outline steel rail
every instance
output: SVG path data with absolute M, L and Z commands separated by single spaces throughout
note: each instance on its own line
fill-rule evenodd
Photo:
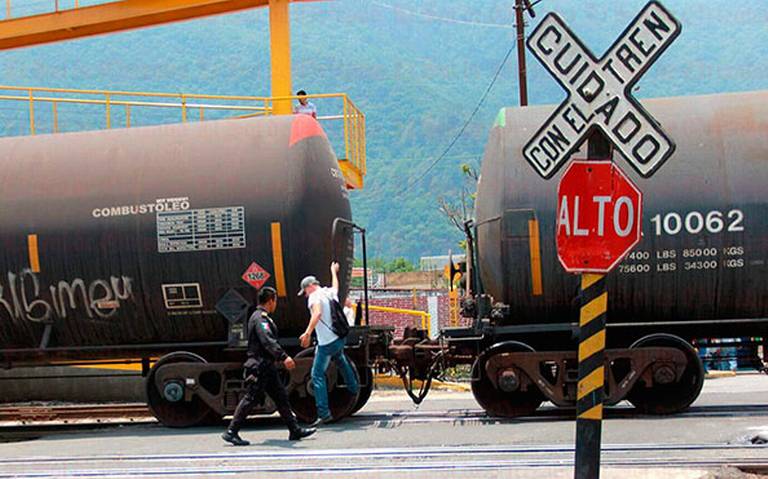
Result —
M 431 446 L 302 450 L 264 449 L 254 452 L 228 452 L 206 453 L 130 455 L 110 454 L 106 455 L 52 456 L 36 456 L 21 458 L 0 458 L 0 464 L 32 464 L 65 462 L 69 463 L 115 461 L 127 462 L 198 461 L 218 461 L 224 459 L 235 459 L 261 461 L 268 461 L 276 459 L 334 459 L 338 458 L 373 459 L 378 458 L 441 457 L 491 455 L 571 453 L 575 450 L 573 444 L 543 444 L 541 445 L 495 446 Z M 696 444 L 648 443 L 628 444 L 604 444 L 602 450 L 607 453 L 691 451 L 768 451 L 768 446 L 760 445 L 706 443 Z
M 68 420 L 86 421 L 88 419 L 96 419 L 132 417 L 153 417 L 144 404 L 96 404 L 92 405 L 26 406 L 8 406 L 0 407 L 0 423 L 20 423 L 31 427 L 64 423 Z M 347 419 L 348 422 L 373 423 L 421 424 L 426 423 L 468 423 L 501 424 L 515 422 L 558 421 L 571 418 L 573 411 L 568 409 L 548 408 L 529 416 L 514 418 L 503 418 L 489 417 L 483 410 L 437 411 L 409 411 L 389 413 L 376 413 L 358 414 Z M 743 417 L 768 417 L 768 405 L 742 405 L 740 406 L 708 406 L 696 407 L 684 412 L 676 414 L 674 418 Z M 605 417 L 610 420 L 623 419 L 643 419 L 631 408 L 607 408 Z
M 390 473 L 482 471 L 494 471 L 529 468 L 551 468 L 555 469 L 572 468 L 574 464 L 571 459 L 520 460 L 465 461 L 421 462 L 394 464 L 390 463 L 365 465 L 296 465 L 292 464 L 269 466 L 218 466 L 200 467 L 188 466 L 151 469 L 142 468 L 132 469 L 127 468 L 115 469 L 85 469 L 65 471 L 60 470 L 0 473 L 0 479 L 36 478 L 93 477 L 115 478 L 120 477 L 199 477 L 229 476 L 233 474 L 252 475 L 261 473 L 286 474 L 296 478 L 296 474 L 315 473 Z M 604 466 L 644 468 L 709 468 L 728 465 L 752 469 L 765 469 L 768 465 L 768 459 L 720 458 L 709 460 L 658 457 L 646 459 L 616 459 L 606 458 L 603 462 Z

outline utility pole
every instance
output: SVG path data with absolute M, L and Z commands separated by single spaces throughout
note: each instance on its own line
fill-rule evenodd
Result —
M 526 70 L 525 43 L 525 37 L 524 12 L 527 10 L 532 19 L 535 17 L 535 13 L 529 0 L 515 0 L 516 22 L 518 59 L 520 99 L 520 106 L 528 106 Z

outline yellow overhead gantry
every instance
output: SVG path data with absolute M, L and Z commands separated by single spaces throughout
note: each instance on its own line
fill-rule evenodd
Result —
M 36 15 L 12 18 L 12 0 L 6 0 L 6 19 L 0 22 L 0 50 L 18 48 L 86 37 L 163 24 L 260 7 L 270 7 L 271 64 L 272 68 L 272 97 L 286 97 L 292 94 L 291 81 L 289 3 L 311 1 L 307 0 L 124 0 L 63 10 L 58 10 L 59 0 L 50 0 L 54 11 Z M 282 102 L 274 107 L 277 114 L 290 114 L 290 102 Z
M 77 0 L 73 0 L 74 8 L 60 10 L 60 0 L 50 0 L 52 10 L 46 13 L 12 18 L 13 0 L 6 0 L 6 18 L 0 21 L 0 50 L 19 48 L 177 22 L 191 19 L 261 7 L 269 7 L 271 66 L 271 97 L 270 114 L 288 114 L 292 113 L 291 98 L 293 94 L 291 82 L 290 22 L 289 7 L 291 2 L 305 2 L 317 0 L 122 0 L 81 7 Z M 361 188 L 365 170 L 355 171 L 347 163 L 342 168 L 351 188 Z

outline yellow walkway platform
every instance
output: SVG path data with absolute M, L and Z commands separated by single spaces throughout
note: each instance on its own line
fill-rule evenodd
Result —
M 0 104 L 12 106 L 5 111 L 16 112 L 11 119 L 0 115 L 8 133 L 14 135 L 30 135 L 105 128 L 104 129 L 228 118 L 242 118 L 277 114 L 275 103 L 293 104 L 297 97 L 280 97 L 234 96 L 178 93 L 89 90 L 11 86 L 0 86 Z M 318 118 L 334 148 L 348 188 L 359 189 L 363 187 L 366 170 L 366 142 L 365 115 L 345 93 L 306 95 L 317 106 L 319 113 Z M 25 110 L 19 110 L 21 104 Z

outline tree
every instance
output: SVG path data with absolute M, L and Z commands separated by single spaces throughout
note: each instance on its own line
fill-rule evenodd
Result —
M 469 164 L 465 163 L 460 166 L 464 178 L 464 182 L 458 200 L 449 200 L 442 196 L 438 197 L 438 209 L 454 226 L 464 233 L 464 224 L 473 216 L 476 196 L 477 184 L 479 178 L 479 174 L 476 168 Z
M 408 260 L 402 257 L 398 257 L 400 258 L 396 258 L 387 264 L 385 268 L 385 272 L 390 273 L 409 272 L 416 271 L 416 268 L 414 264 Z
M 372 258 L 368 260 L 368 270 L 376 272 L 383 272 L 387 273 L 396 272 L 409 272 L 416 271 L 417 269 L 416 265 L 404 257 L 398 257 L 388 262 L 381 258 Z M 354 267 L 362 267 L 362 260 L 357 257 L 354 261 Z

